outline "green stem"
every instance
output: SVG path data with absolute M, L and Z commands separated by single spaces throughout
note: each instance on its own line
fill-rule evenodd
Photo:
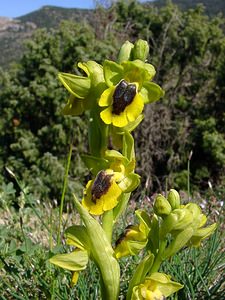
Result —
M 187 177 L 188 177 L 187 180 L 187 185 L 188 197 L 188 201 L 190 201 L 190 163 L 192 155 L 192 151 L 191 151 L 188 158 L 187 167 L 187 174 L 188 172 Z
M 102 227 L 105 232 L 108 239 L 111 244 L 112 238 L 112 234 L 114 222 L 113 214 L 113 210 L 109 210 L 109 211 L 104 212 L 102 219 Z
M 107 149 L 108 143 L 108 125 L 104 124 L 102 120 L 100 119 L 99 114 L 100 113 L 99 109 L 95 109 L 90 112 L 90 118 L 88 134 L 89 144 L 89 150 L 92 156 L 100 157 L 104 156 L 105 150 Z
M 60 243 L 60 235 L 62 223 L 62 217 L 64 202 L 65 196 L 67 185 L 68 177 L 70 166 L 72 153 L 73 143 L 71 143 L 70 146 L 69 152 L 67 160 L 67 164 L 66 166 L 64 178 L 63 187 L 61 198 L 59 212 L 59 221 L 57 237 L 57 245 L 61 244 Z
M 155 258 L 153 265 L 150 270 L 149 273 L 149 275 L 153 273 L 158 271 L 163 260 L 162 258 L 162 254 L 164 251 L 166 247 L 166 242 L 167 244 L 166 240 L 163 240 L 160 244 L 160 245 L 158 253 Z

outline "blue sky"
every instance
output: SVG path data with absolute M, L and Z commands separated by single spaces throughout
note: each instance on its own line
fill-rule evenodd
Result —
M 21 16 L 30 12 L 38 9 L 45 5 L 52 5 L 64 7 L 75 8 L 93 8 L 94 6 L 95 1 L 93 0 L 0 0 L 0 16 L 10 17 L 12 18 Z
M 45 5 L 52 5 L 65 7 L 74 8 L 72 7 L 81 8 L 93 8 L 94 6 L 94 1 L 92 0 L 0 0 L 0 16 L 11 17 L 16 17 L 21 16 L 30 12 L 38 9 Z

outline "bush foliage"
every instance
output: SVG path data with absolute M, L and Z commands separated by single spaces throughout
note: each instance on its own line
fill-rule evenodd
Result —
M 224 19 L 220 17 L 209 19 L 201 7 L 183 12 L 171 3 L 159 9 L 148 4 L 140 4 L 135 1 L 119 1 L 108 9 L 97 7 L 91 25 L 65 21 L 55 30 L 42 29 L 37 31 L 31 40 L 27 41 L 26 51 L 20 63 L 11 67 L 8 71 L 0 71 L 0 92 L 2 115 L 0 122 L 0 167 L 8 166 L 39 200 L 49 199 L 58 201 L 60 198 L 66 159 L 70 142 L 74 145 L 72 164 L 70 172 L 68 198 L 71 191 L 80 192 L 82 184 L 87 173 L 77 152 L 88 151 L 85 137 L 87 114 L 81 118 L 63 116 L 60 111 L 68 96 L 57 78 L 58 71 L 75 73 L 75 64 L 80 61 L 95 60 L 101 63 L 104 57 L 114 58 L 121 44 L 127 39 L 134 42 L 138 37 L 149 41 L 150 47 L 150 60 L 155 66 L 158 74 L 156 80 L 166 91 L 164 99 L 148 108 L 145 119 L 137 132 L 137 148 L 138 170 L 148 191 L 162 188 L 166 178 L 178 188 L 186 189 L 187 174 L 186 167 L 189 154 L 193 151 L 191 162 L 191 176 L 192 184 L 204 189 L 207 185 L 208 180 L 218 185 L 222 183 L 225 163 L 225 139 L 224 135 L 225 121 L 224 105 L 225 91 L 224 85 L 225 75 L 225 50 Z M 11 180 L 5 171 L 0 176 L 0 185 L 5 185 Z

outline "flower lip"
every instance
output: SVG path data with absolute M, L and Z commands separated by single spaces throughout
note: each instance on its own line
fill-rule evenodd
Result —
M 123 112 L 128 105 L 132 103 L 136 94 L 136 85 L 134 84 L 130 84 L 123 79 L 123 81 L 122 79 L 118 85 L 117 85 L 115 90 L 113 96 L 112 113 L 118 115 Z
M 115 244 L 117 246 L 124 241 L 128 233 L 133 229 L 134 225 L 130 225 L 132 224 L 128 225 L 125 229 L 125 230 L 119 237 L 116 241 Z
M 105 194 L 106 194 L 109 189 L 111 185 L 111 177 L 114 175 L 108 174 L 103 170 L 101 170 L 97 175 L 91 189 L 92 200 L 95 204 L 97 199 L 100 199 L 101 196 Z

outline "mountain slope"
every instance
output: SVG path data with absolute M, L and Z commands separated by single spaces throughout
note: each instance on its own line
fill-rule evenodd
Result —
M 17 19 L 22 22 L 31 22 L 35 23 L 38 28 L 42 27 L 49 28 L 57 27 L 62 20 L 72 20 L 77 22 L 84 21 L 89 21 L 91 18 L 93 14 L 93 10 L 83 9 L 69 8 L 65 8 L 53 6 L 45 6 L 38 10 L 25 15 L 18 18 Z
M 0 17 L 0 54 L 1 52 L 0 61 L 0 66 L 5 68 L 12 62 L 17 61 L 21 58 L 23 51 L 24 47 L 23 45 L 25 40 L 31 37 L 34 31 L 39 28 L 45 28 L 49 29 L 54 28 L 58 26 L 62 20 L 72 20 L 77 22 L 86 21 L 90 20 L 93 13 L 93 10 L 79 9 L 71 9 L 52 6 L 45 6 L 40 9 L 15 19 Z

